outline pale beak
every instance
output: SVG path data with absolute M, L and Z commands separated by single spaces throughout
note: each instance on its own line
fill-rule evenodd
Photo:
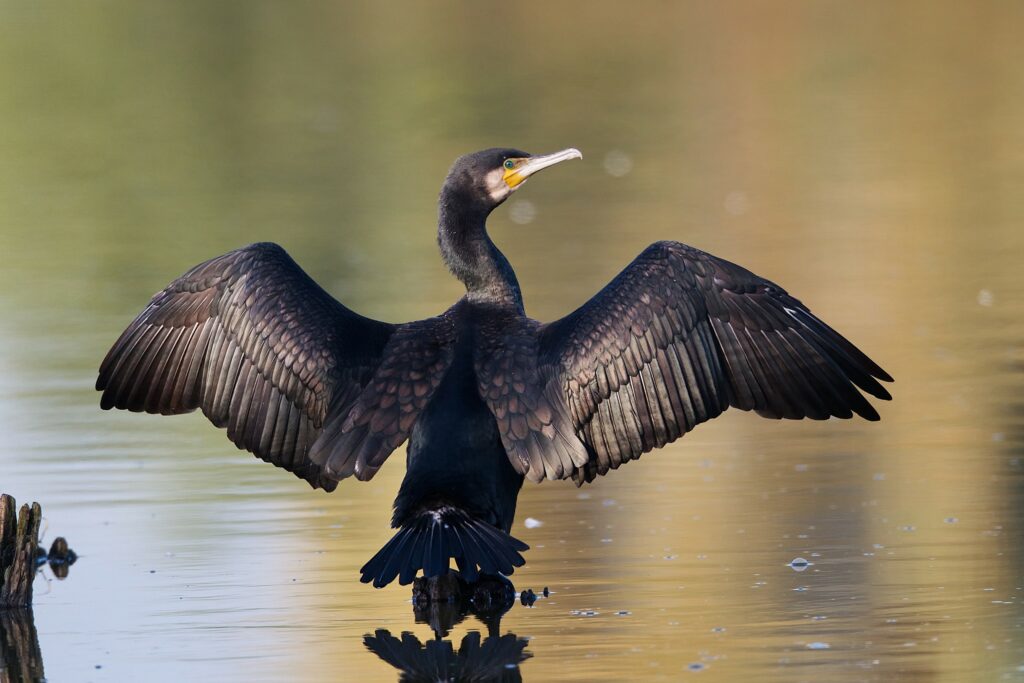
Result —
M 526 161 L 516 168 L 508 171 L 504 175 L 504 179 L 509 186 L 514 188 L 539 171 L 567 160 L 583 158 L 581 152 L 574 148 L 570 148 L 549 154 L 529 157 Z

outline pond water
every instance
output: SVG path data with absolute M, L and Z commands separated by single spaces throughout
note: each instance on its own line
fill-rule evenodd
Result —
M 431 628 L 415 621 L 407 586 L 375 590 L 359 583 L 357 569 L 389 538 L 390 505 L 404 471 L 399 454 L 368 484 L 348 480 L 329 495 L 239 452 L 199 415 L 169 418 L 100 411 L 92 384 L 103 353 L 153 292 L 197 262 L 254 240 L 278 241 L 335 296 L 365 315 L 396 322 L 434 315 L 461 294 L 435 251 L 435 195 L 448 166 L 462 152 L 502 144 L 540 152 L 578 146 L 586 159 L 547 172 L 492 216 L 491 233 L 520 273 L 529 314 L 546 321 L 575 309 L 651 241 L 676 238 L 735 261 L 785 286 L 895 375 L 894 401 L 878 405 L 883 421 L 773 422 L 735 411 L 585 488 L 550 482 L 523 490 L 514 533 L 532 546 L 514 584 L 551 596 L 505 614 L 492 641 L 484 624 L 471 617 L 450 630 L 451 651 L 509 665 L 504 674 L 526 680 L 992 681 L 1024 679 L 1024 152 L 1023 5 L 1016 3 L 792 3 L 784 5 L 659 4 L 625 15 L 616 3 L 587 3 L 587 10 L 538 2 L 395 9 L 371 4 L 20 2 L 0 3 L 0 491 L 43 504 L 49 537 L 65 535 L 81 557 L 66 580 L 37 577 L 34 622 L 48 680 L 390 681 L 399 676 L 384 654 L 428 642 Z M 435 643 L 416 656 L 430 658 L 448 646 Z

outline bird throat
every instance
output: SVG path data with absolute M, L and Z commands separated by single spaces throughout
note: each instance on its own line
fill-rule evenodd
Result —
M 438 242 L 442 256 L 449 269 L 465 286 L 469 298 L 501 304 L 512 305 L 522 311 L 523 307 L 520 286 L 510 263 L 489 237 L 486 228 L 486 221 L 491 207 L 478 207 L 463 201 L 453 193 L 442 191 L 439 208 Z

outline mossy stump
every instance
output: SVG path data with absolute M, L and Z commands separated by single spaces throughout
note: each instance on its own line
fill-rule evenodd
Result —
M 0 609 L 30 607 L 32 602 L 32 587 L 37 567 L 37 558 L 38 538 L 42 514 L 40 504 L 23 505 L 18 513 L 15 499 L 7 494 L 0 494 Z

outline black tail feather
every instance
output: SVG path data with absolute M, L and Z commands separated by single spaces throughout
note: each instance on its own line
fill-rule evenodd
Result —
M 508 575 L 526 562 L 520 553 L 530 547 L 499 529 L 456 508 L 445 507 L 435 510 L 425 511 L 402 525 L 398 532 L 361 569 L 361 581 L 379 588 L 398 578 L 401 585 L 410 584 L 421 568 L 425 577 L 439 576 L 449 570 L 450 560 L 454 559 L 464 580 L 474 582 L 480 573 Z

